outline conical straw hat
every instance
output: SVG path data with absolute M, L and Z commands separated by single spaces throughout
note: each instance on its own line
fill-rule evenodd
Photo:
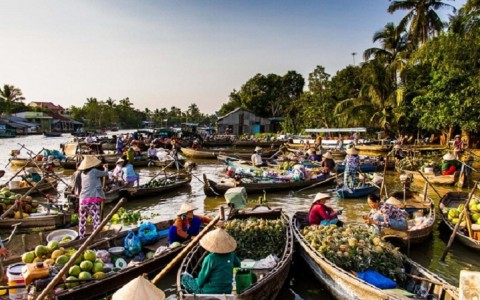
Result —
M 165 299 L 165 293 L 149 281 L 142 276 L 140 276 L 131 281 L 113 294 L 112 300 L 150 300 L 161 300 Z
M 260 151 L 263 149 L 259 146 L 256 146 L 255 150 L 253 151 Z
M 353 155 L 357 155 L 358 153 L 358 151 L 353 147 L 346 150 L 347 155 L 348 154 Z
M 88 155 L 89 156 L 85 156 L 80 165 L 78 168 L 78 170 L 86 170 L 97 166 L 101 164 L 101 160 L 94 156 Z
M 209 232 L 203 237 L 202 237 L 200 241 L 200 245 L 205 249 L 210 252 L 222 254 L 229 253 L 235 250 L 237 246 L 236 240 L 221 228 L 216 229 Z
M 401 201 L 394 197 L 389 197 L 386 201 L 386 203 L 388 203 L 395 206 L 399 208 L 403 208 L 404 206 L 404 205 Z
M 198 208 L 187 202 L 183 203 L 178 212 L 177 215 L 181 215 L 190 211 L 192 211 L 198 209 Z
M 323 157 L 328 159 L 332 159 L 333 157 L 331 153 L 329 152 L 325 152 L 327 153 L 323 154 Z
M 452 154 L 450 152 L 448 153 L 443 156 L 443 160 L 449 161 L 454 160 L 457 158 Z
M 317 200 L 327 199 L 331 198 L 330 194 L 324 193 L 318 192 L 320 193 L 317 193 L 313 201 L 314 202 L 319 201 Z

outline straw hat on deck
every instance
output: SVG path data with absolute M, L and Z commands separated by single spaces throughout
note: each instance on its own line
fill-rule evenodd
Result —
M 202 237 L 200 241 L 200 245 L 205 249 L 210 252 L 222 254 L 229 253 L 235 250 L 237 246 L 237 243 L 233 237 L 228 234 L 225 230 L 221 228 L 216 229 L 209 232 L 203 237 Z
M 177 215 L 181 215 L 188 212 L 193 211 L 197 209 L 199 209 L 198 208 L 187 202 L 186 202 L 182 204 L 178 212 L 177 211 Z
M 346 150 L 347 155 L 348 154 L 353 155 L 358 155 L 359 151 L 358 153 L 358 150 L 355 150 L 357 149 L 353 147 Z
M 140 276 L 135 279 L 131 280 L 128 284 L 124 285 L 124 286 L 112 295 L 112 300 L 119 300 L 128 299 L 135 300 L 152 299 L 161 300 L 165 299 L 165 293 L 148 280 L 143 277 L 144 276 Z
M 101 164 L 101 160 L 94 156 L 88 155 L 86 155 L 80 164 L 80 165 L 78 168 L 78 170 L 85 170 L 96 167 Z

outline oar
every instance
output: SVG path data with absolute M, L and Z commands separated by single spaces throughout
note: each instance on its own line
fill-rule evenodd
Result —
M 420 170 L 417 170 L 418 172 L 423 178 L 430 186 L 440 198 L 442 198 L 441 194 L 438 191 L 429 181 Z
M 93 232 L 69 260 L 57 274 L 49 283 L 47 286 L 38 297 L 39 300 L 46 298 L 49 294 L 52 289 L 59 283 L 62 278 L 80 255 L 86 250 L 88 246 L 96 237 L 111 218 L 117 211 L 126 201 L 125 198 L 121 198 L 117 204 L 109 213 L 106 217 L 100 224 L 97 229 Z
M 147 185 L 160 175 L 163 174 L 165 174 L 166 177 L 165 169 L 166 171 L 166 168 L 170 167 L 175 161 L 171 161 L 171 162 L 161 169 L 161 170 L 158 174 L 153 177 L 146 183 Z M 164 172 L 165 173 L 162 173 L 160 172 Z
M 455 236 L 460 224 L 462 219 L 465 214 L 465 211 L 468 209 L 470 200 L 471 200 L 477 187 L 478 182 L 476 181 L 469 195 L 469 196 L 465 202 L 464 206 L 464 210 L 460 213 L 459 220 L 455 226 L 453 230 L 447 245 L 440 260 L 444 261 L 447 254 L 454 240 Z
M 217 215 L 195 238 L 191 241 L 188 244 L 175 258 L 171 260 L 169 264 L 159 273 L 153 278 L 152 283 L 155 284 L 161 279 L 189 252 L 200 240 L 220 219 L 220 215 Z
M 332 179 L 336 179 L 337 177 L 342 175 L 344 173 L 340 173 L 340 174 L 331 177 L 327 179 L 313 184 L 309 186 L 303 188 L 297 191 L 292 191 L 292 194 L 298 193 L 307 189 L 312 188 L 321 184 L 331 181 Z

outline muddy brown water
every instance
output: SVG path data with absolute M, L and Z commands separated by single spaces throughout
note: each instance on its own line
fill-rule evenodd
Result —
M 194 177 L 189 187 L 142 200 L 125 203 L 125 208 L 132 210 L 139 210 L 144 215 L 156 214 L 159 219 L 165 220 L 172 218 L 182 203 L 187 200 L 199 208 L 198 213 L 215 214 L 220 206 L 225 204 L 224 197 L 206 197 L 203 192 L 203 186 L 199 179 L 205 174 L 213 179 L 225 167 L 214 160 L 195 160 L 198 167 L 193 173 L 198 179 Z M 448 240 L 449 236 L 436 228 L 432 237 L 423 244 L 412 248 L 409 254 L 411 258 L 426 267 L 454 285 L 458 285 L 459 273 L 462 269 L 480 271 L 480 262 L 478 254 L 460 244 L 454 244 L 444 262 L 439 261 Z M 279 299 L 332 299 L 315 278 L 301 259 L 295 257 L 290 276 L 279 295 Z M 9 150 L 21 148 L 18 144 L 23 144 L 33 152 L 37 152 L 43 148 L 58 150 L 60 144 L 72 138 L 68 133 L 56 138 L 47 138 L 39 135 L 0 140 L 0 169 L 5 169 L 6 174 L 0 179 L 0 183 L 5 183 L 18 169 L 7 167 Z M 307 210 L 316 192 L 330 192 L 336 186 L 326 186 L 307 189 L 299 193 L 284 192 L 267 195 L 268 205 L 272 207 L 282 207 L 289 215 L 299 210 Z M 345 208 L 342 220 L 348 222 L 362 222 L 362 216 L 368 212 L 369 208 L 366 202 L 366 198 L 358 199 L 338 199 L 334 196 L 327 204 L 336 209 Z M 176 270 L 172 270 L 169 274 L 159 285 L 166 293 L 169 299 L 175 299 L 175 291 Z M 401 189 L 397 173 L 392 171 L 387 173 L 386 183 L 389 191 Z M 140 168 L 141 182 L 146 182 L 158 172 L 158 168 Z M 11 246 L 13 252 L 19 252 L 23 245 L 22 238 L 17 238 Z M 58 169 L 57 174 L 67 181 L 72 171 Z M 461 190 L 457 188 L 436 186 L 437 190 L 442 194 L 451 190 Z M 429 194 L 438 205 L 439 198 L 433 190 L 429 188 Z M 259 195 L 250 195 L 251 207 L 256 204 Z M 423 183 L 415 182 L 411 188 L 418 190 L 422 189 Z M 27 241 L 35 243 L 34 234 L 26 237 Z M 60 183 L 59 190 L 63 189 L 64 185 Z M 26 151 L 21 152 L 26 156 Z

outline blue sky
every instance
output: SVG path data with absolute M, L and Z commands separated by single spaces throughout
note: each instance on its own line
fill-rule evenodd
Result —
M 0 13 L 2 44 L 0 48 L 0 84 L 13 84 L 21 89 L 28 101 L 50 101 L 65 107 L 72 105 L 81 106 L 88 97 L 121 99 L 127 97 L 141 110 L 175 106 L 185 111 L 191 103 L 196 103 L 203 113 L 212 113 L 228 100 L 228 95 L 257 73 L 283 75 L 290 70 L 295 70 L 307 78 L 317 65 L 323 65 L 331 75 L 353 62 L 352 52 L 356 52 L 355 60 L 357 64 L 361 61 L 363 51 L 373 46 L 371 36 L 389 22 L 398 22 L 405 12 L 398 12 L 392 15 L 386 11 L 389 4 L 388 0 L 249 1 L 214 1 L 94 0 L 75 1 L 71 0 L 28 0 L 0 1 L 2 9 Z M 460 7 L 466 0 L 444 1 Z

